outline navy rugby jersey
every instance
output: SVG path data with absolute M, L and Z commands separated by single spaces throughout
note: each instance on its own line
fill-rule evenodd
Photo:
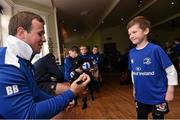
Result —
M 101 64 L 102 60 L 102 58 L 101 54 L 97 53 L 98 54 L 91 54 L 90 56 L 94 66 L 99 66 Z
M 130 51 L 129 56 L 129 68 L 132 72 L 134 80 L 135 92 L 135 96 L 137 101 L 146 104 L 151 104 L 153 105 L 158 104 L 164 102 L 167 89 L 168 83 L 166 75 L 165 69 L 172 65 L 172 63 L 165 52 L 164 51 L 164 50 L 157 45 L 150 43 L 149 43 L 142 49 L 138 49 L 134 48 Z
M 21 40 L 13 36 L 8 36 L 5 47 L 0 48 L 0 103 L 0 107 L 1 105 L 0 114 L 1 118 L 16 119 L 24 119 L 51 118 L 58 113 L 63 110 L 74 97 L 75 97 L 72 91 L 68 90 L 64 92 L 60 95 L 53 97 L 48 95 L 43 92 L 37 87 L 36 82 L 34 79 L 33 72 L 31 68 L 32 66 L 30 62 L 31 57 L 33 52 L 31 47 L 27 44 Z
M 71 79 L 70 74 L 72 71 L 73 65 L 73 61 L 72 63 L 73 59 L 73 58 L 69 56 L 67 56 L 64 60 L 64 78 L 65 82 L 70 82 Z

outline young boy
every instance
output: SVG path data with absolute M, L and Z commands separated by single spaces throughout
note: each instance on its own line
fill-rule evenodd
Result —
M 160 46 L 154 44 L 149 42 L 148 41 L 147 37 L 150 31 L 150 21 L 146 19 L 146 18 L 142 16 L 137 16 L 139 17 L 136 17 L 127 24 L 127 28 L 129 37 L 132 43 L 136 45 L 136 47 L 130 50 L 129 57 L 129 69 L 131 70 L 132 80 L 132 81 L 134 85 L 134 95 L 136 103 L 137 113 L 137 118 L 140 119 L 147 119 L 150 112 L 152 113 L 153 119 L 164 119 L 164 114 L 169 112 L 168 105 L 167 101 L 172 101 L 174 97 L 174 85 L 178 85 L 177 74 L 176 69 L 170 60 L 167 55 Z
M 79 65 L 79 48 L 76 46 L 72 46 L 68 51 L 69 56 L 65 57 L 64 64 L 64 74 L 65 82 L 71 82 L 71 78 L 70 73 L 75 70 L 75 69 L 77 65 L 78 63 Z

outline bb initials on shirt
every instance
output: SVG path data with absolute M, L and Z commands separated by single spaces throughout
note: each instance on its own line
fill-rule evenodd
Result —
M 11 86 L 7 86 L 6 89 L 7 95 L 11 95 L 16 93 L 20 91 L 19 90 L 18 85 L 13 85 Z

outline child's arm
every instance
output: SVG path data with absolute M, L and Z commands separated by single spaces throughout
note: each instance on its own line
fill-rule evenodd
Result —
M 165 98 L 166 101 L 172 101 L 174 98 L 174 86 L 172 85 L 168 85 L 168 86 Z
M 167 74 L 168 84 L 168 86 L 165 99 L 167 101 L 172 101 L 174 98 L 174 86 L 177 85 L 178 85 L 178 81 L 177 72 L 174 66 L 175 65 L 172 65 L 167 68 L 165 70 Z

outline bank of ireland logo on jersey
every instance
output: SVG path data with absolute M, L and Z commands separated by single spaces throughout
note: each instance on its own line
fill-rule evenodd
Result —
M 152 63 L 151 58 L 147 57 L 145 59 L 144 57 L 143 64 L 144 64 L 148 65 Z

